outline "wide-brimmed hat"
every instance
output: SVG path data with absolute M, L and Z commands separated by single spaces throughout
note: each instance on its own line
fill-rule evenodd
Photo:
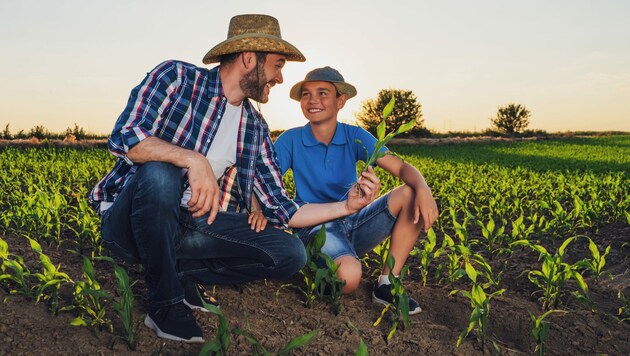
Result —
M 357 90 L 353 85 L 346 83 L 343 76 L 338 71 L 333 68 L 327 66 L 325 67 L 315 69 L 307 73 L 304 80 L 297 83 L 290 89 L 290 97 L 296 101 L 300 101 L 301 97 L 302 86 L 305 82 L 320 81 L 330 82 L 334 85 L 339 93 L 347 95 L 348 100 L 357 94 Z
M 281 34 L 278 20 L 272 16 L 256 14 L 236 15 L 230 21 L 228 32 L 227 39 L 214 47 L 204 56 L 203 63 L 208 64 L 220 61 L 221 56 L 234 53 L 247 52 L 266 52 L 279 53 L 285 55 L 288 61 L 305 61 L 304 55 L 295 47 L 281 38 Z

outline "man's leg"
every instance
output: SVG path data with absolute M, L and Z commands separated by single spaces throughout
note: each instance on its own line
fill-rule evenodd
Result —
M 181 175 L 181 169 L 170 164 L 158 162 L 150 162 L 140 166 L 110 208 L 103 213 L 101 227 L 104 244 L 120 257 L 131 262 L 141 262 L 145 269 L 145 276 L 148 292 L 149 311 L 144 323 L 156 332 L 158 336 L 169 339 L 191 342 L 203 342 L 201 331 L 190 311 L 183 303 L 184 293 L 176 272 L 175 248 L 174 241 L 179 229 L 180 202 L 183 190 Z
M 255 232 L 247 222 L 247 214 L 227 212 L 219 212 L 214 222 L 209 225 L 206 216 L 193 219 L 189 213 L 183 211 L 180 222 L 183 227 L 183 233 L 178 239 L 176 248 L 177 254 L 179 277 L 184 280 L 192 279 L 201 284 L 238 284 L 260 279 L 269 278 L 282 279 L 298 272 L 306 264 L 306 253 L 303 245 L 298 238 L 282 230 L 267 226 L 262 232 Z

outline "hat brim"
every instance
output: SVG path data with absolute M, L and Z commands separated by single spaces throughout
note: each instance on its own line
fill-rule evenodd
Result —
M 290 98 L 297 101 L 301 101 L 301 93 L 302 87 L 305 82 L 321 81 L 328 82 L 334 85 L 339 93 L 346 95 L 348 99 L 352 98 L 352 97 L 356 96 L 357 92 L 356 88 L 352 85 L 344 82 L 328 81 L 326 80 L 317 79 L 313 80 L 304 80 L 297 83 L 291 88 L 290 93 Z
M 263 34 L 245 34 L 232 37 L 220 43 L 214 47 L 204 56 L 203 61 L 204 64 L 219 62 L 221 57 L 228 54 L 244 52 L 266 52 L 277 53 L 285 55 L 288 61 L 294 61 L 303 62 L 306 60 L 303 54 L 297 48 L 286 41 L 275 36 Z

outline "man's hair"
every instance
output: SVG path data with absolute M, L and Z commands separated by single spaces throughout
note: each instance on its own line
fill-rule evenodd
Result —
M 220 63 L 221 65 L 225 64 L 229 64 L 235 62 L 237 59 L 242 53 L 243 52 L 236 52 L 238 53 L 234 53 L 223 55 L 220 59 Z M 258 64 L 263 64 L 266 62 L 266 58 L 268 53 L 264 52 L 255 52 Z

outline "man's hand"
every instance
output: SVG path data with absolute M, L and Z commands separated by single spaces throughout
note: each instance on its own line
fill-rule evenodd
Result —
M 361 176 L 355 186 L 350 189 L 346 203 L 347 208 L 352 214 L 366 206 L 378 197 L 380 189 L 380 181 L 374 172 L 373 168 L 369 166 L 366 171 L 362 172 Z
M 418 224 L 421 214 L 423 225 L 424 231 L 427 232 L 432 225 L 437 219 L 439 214 L 436 202 L 432 195 L 431 190 L 427 187 L 426 189 L 422 189 L 416 192 L 415 196 L 414 209 L 414 224 Z
M 199 217 L 209 212 L 208 224 L 211 224 L 215 219 L 219 209 L 219 189 L 216 178 L 208 161 L 202 154 L 194 154 L 190 161 L 187 172 L 191 190 L 191 197 L 188 203 L 188 210 L 193 213 L 193 217 Z

